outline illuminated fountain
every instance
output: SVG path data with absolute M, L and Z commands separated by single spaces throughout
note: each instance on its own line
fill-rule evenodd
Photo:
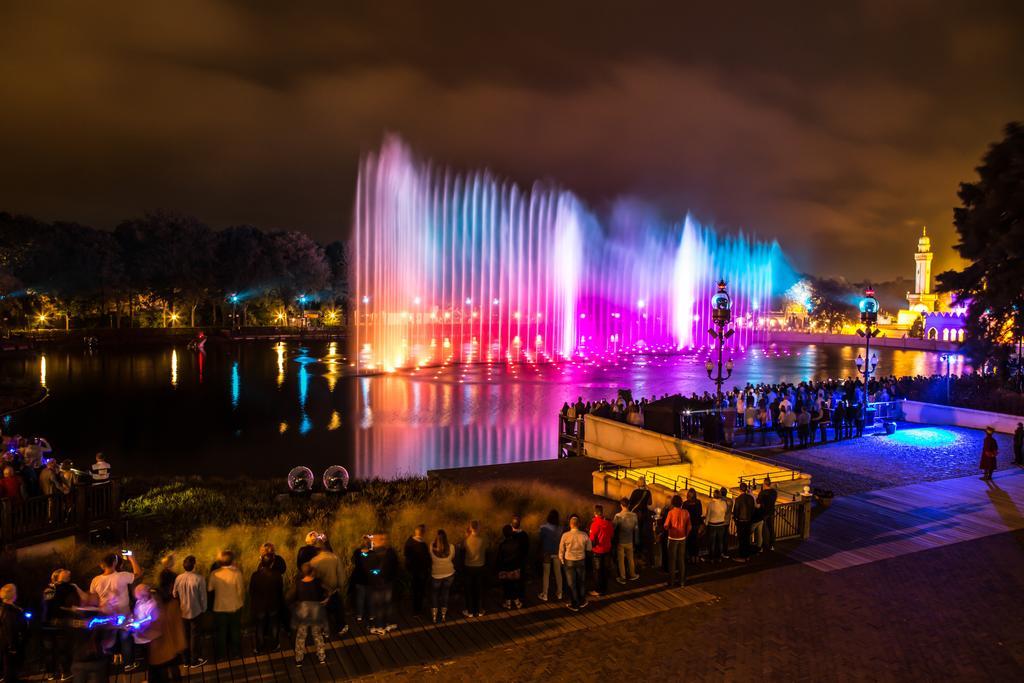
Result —
M 619 203 L 604 228 L 572 193 L 536 183 L 528 192 L 486 171 L 462 174 L 415 160 L 401 141 L 393 137 L 362 162 L 357 186 L 351 263 L 354 300 L 354 355 L 358 371 L 383 371 L 427 365 L 480 362 L 540 362 L 618 352 L 668 352 L 704 345 L 710 292 L 719 278 L 728 280 L 738 324 L 733 343 L 745 347 L 764 334 L 755 325 L 758 310 L 766 310 L 776 284 L 790 273 L 777 244 L 759 242 L 743 237 L 721 238 L 689 217 L 680 224 L 669 224 L 629 203 Z

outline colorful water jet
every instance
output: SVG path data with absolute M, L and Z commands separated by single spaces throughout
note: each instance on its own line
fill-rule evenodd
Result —
M 710 295 L 717 279 L 726 278 L 733 299 L 737 333 L 730 342 L 742 348 L 758 340 L 764 331 L 757 323 L 758 311 L 767 311 L 772 294 L 791 285 L 792 275 L 777 243 L 758 242 L 741 235 L 724 238 L 687 216 L 681 223 L 668 223 L 633 203 L 619 202 L 604 226 L 573 193 L 538 183 L 527 191 L 486 171 L 461 173 L 416 160 L 400 140 L 389 136 L 379 152 L 364 157 L 358 179 L 353 232 L 354 354 L 358 372 L 474 362 L 545 362 L 615 352 L 671 352 L 705 345 Z

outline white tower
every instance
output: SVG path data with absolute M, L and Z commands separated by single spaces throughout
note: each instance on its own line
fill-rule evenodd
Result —
M 915 260 L 915 292 L 907 294 L 907 299 L 911 310 L 922 312 L 931 312 L 935 310 L 938 298 L 937 294 L 931 292 L 931 265 L 933 257 L 930 247 L 930 239 L 927 235 L 926 227 L 922 227 L 922 236 L 918 240 L 917 250 L 914 256 Z

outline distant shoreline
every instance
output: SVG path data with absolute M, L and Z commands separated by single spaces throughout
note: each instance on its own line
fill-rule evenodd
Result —
M 10 345 L 20 351 L 58 347 L 81 347 L 92 345 L 98 348 L 113 346 L 143 346 L 188 343 L 196 339 L 201 332 L 206 338 L 207 345 L 233 344 L 252 341 L 305 340 L 347 340 L 346 331 L 340 328 L 305 329 L 290 327 L 260 327 L 244 328 L 233 333 L 225 328 L 178 328 L 131 328 L 113 329 L 107 328 L 60 330 L 44 330 L 24 332 L 11 339 Z

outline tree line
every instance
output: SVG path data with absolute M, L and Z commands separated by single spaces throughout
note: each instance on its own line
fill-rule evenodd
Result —
M 338 311 L 343 317 L 348 294 L 346 248 L 339 240 L 323 246 L 299 231 L 266 231 L 245 224 L 215 231 L 195 217 L 169 212 L 156 212 L 120 222 L 112 232 L 69 222 L 46 223 L 27 216 L 0 213 L 0 310 L 8 326 L 39 325 L 57 318 L 63 327 L 134 327 L 180 325 L 228 325 L 236 312 L 241 324 L 279 324 L 305 303 Z

